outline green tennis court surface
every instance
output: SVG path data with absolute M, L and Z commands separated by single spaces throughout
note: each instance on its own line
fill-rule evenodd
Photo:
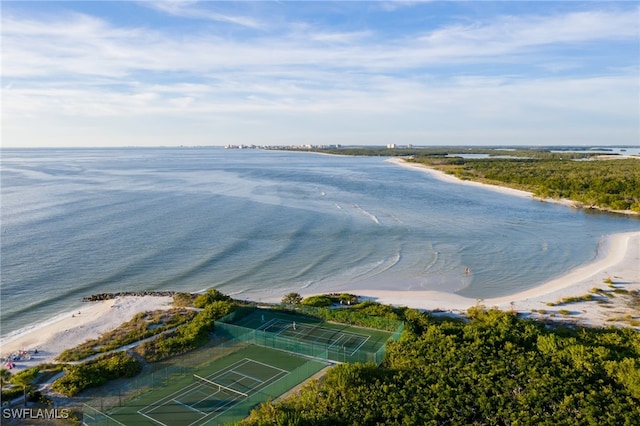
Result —
M 393 334 L 387 331 L 358 327 L 342 324 L 325 322 L 320 319 L 302 315 L 295 315 L 273 310 L 259 309 L 233 322 L 232 325 L 256 330 L 261 336 L 272 337 L 278 340 L 316 345 L 326 347 L 329 360 L 343 362 L 370 361 L 370 359 L 357 355 L 373 354 L 379 351 Z M 266 346 L 278 348 L 278 344 L 270 345 Z M 292 352 L 296 351 L 294 346 Z
M 280 396 L 334 362 L 381 362 L 385 352 L 385 343 L 391 338 L 397 338 L 402 330 L 402 324 L 393 332 L 324 321 L 316 317 L 277 310 L 252 308 L 252 310 L 235 312 L 216 322 L 215 333 L 220 343 L 202 352 L 203 358 L 197 363 L 180 366 L 180 358 L 170 361 L 167 370 L 176 371 L 159 382 L 152 379 L 153 386 L 138 386 L 123 399 L 118 393 L 118 402 L 108 406 L 87 404 L 83 409 L 85 425 L 146 425 L 183 426 L 222 425 L 235 422 L 247 416 L 252 409 L 261 403 Z M 148 381 L 143 377 L 141 383 Z
M 160 424 L 183 426 L 205 424 L 223 413 L 231 406 L 290 372 L 249 358 L 245 358 L 217 372 L 206 377 L 194 375 L 194 382 L 159 400 L 139 410 L 139 414 Z
M 247 416 L 251 408 L 268 399 L 276 397 L 302 382 L 326 366 L 326 364 L 309 360 L 279 351 L 253 346 L 249 346 L 182 377 L 177 377 L 161 388 L 156 389 L 108 413 L 110 424 L 139 425 L 192 426 L 227 424 Z M 92 421 L 88 424 L 100 424 Z
M 301 323 L 294 321 L 287 321 L 275 318 L 259 326 L 257 330 L 260 330 L 297 339 L 323 343 L 330 347 L 341 348 L 351 356 L 369 340 L 369 335 L 333 329 L 316 325 L 312 325 Z

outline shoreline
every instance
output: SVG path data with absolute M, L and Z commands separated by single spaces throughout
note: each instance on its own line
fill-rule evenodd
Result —
M 162 309 L 171 309 L 174 299 L 170 296 L 143 295 L 145 296 L 121 296 L 103 301 L 89 302 L 80 309 L 57 316 L 45 322 L 35 325 L 16 335 L 10 335 L 0 340 L 0 356 L 4 360 L 12 354 L 24 353 L 21 359 L 15 360 L 15 366 L 10 371 L 17 371 L 43 363 L 54 362 L 55 358 L 64 350 L 74 347 L 88 340 L 96 338 L 128 321 L 137 313 Z M 4 361 L 1 367 L 6 368 Z
M 534 196 L 531 192 L 504 186 L 496 185 L 469 180 L 462 180 L 457 177 L 419 163 L 414 163 L 408 162 L 402 158 L 398 157 L 394 157 L 384 161 L 403 167 L 412 169 L 426 173 L 439 180 L 445 182 L 487 189 L 505 194 L 538 201 L 558 204 L 574 208 L 580 208 L 580 203 L 567 199 L 542 198 Z
M 351 291 L 362 299 L 375 301 L 380 303 L 437 312 L 447 312 L 452 315 L 463 315 L 471 307 L 481 305 L 487 307 L 513 311 L 532 318 L 544 320 L 552 319 L 590 326 L 601 327 L 612 325 L 630 326 L 620 318 L 629 314 L 623 297 L 613 297 L 608 305 L 598 304 L 597 300 L 560 303 L 565 297 L 578 297 L 590 293 L 593 288 L 612 290 L 604 279 L 611 278 L 616 289 L 628 291 L 640 291 L 640 231 L 609 235 L 607 249 L 603 256 L 590 263 L 583 265 L 533 288 L 506 296 L 488 299 L 474 299 L 455 294 L 435 291 L 397 291 L 370 289 Z M 35 325 L 19 335 L 5 337 L 1 340 L 0 355 L 4 358 L 15 353 L 28 354 L 29 359 L 24 358 L 16 361 L 12 372 L 51 361 L 64 350 L 74 347 L 105 332 L 116 328 L 140 312 L 171 308 L 173 304 L 172 296 L 150 295 L 133 296 L 129 295 L 89 303 L 79 311 L 62 314 L 47 322 Z M 570 308 L 570 315 L 563 315 L 558 311 Z M 611 315 L 619 315 L 620 321 L 610 321 Z M 640 314 L 636 308 L 635 316 L 640 322 Z M 316 294 L 302 294 L 306 297 Z
M 487 299 L 474 299 L 455 294 L 435 291 L 417 291 L 359 290 L 355 292 L 361 297 L 381 303 L 433 311 L 447 311 L 453 314 L 462 314 L 471 307 L 481 305 L 486 307 L 512 311 L 538 319 L 552 319 L 590 326 L 603 327 L 610 325 L 627 325 L 622 317 L 630 315 L 634 319 L 640 319 L 640 313 L 637 309 L 630 309 L 624 296 L 612 297 L 607 304 L 597 302 L 599 298 L 591 291 L 596 288 L 605 291 L 640 291 L 640 231 L 609 235 L 608 240 L 608 248 L 604 256 L 592 262 L 576 268 L 559 277 L 550 280 L 536 287 L 506 296 Z M 584 301 L 562 302 L 563 298 L 578 297 L 593 293 L 594 300 Z M 571 314 L 562 314 L 561 311 L 567 310 Z M 611 286 L 606 280 L 611 279 Z
M 505 194 L 527 198 L 543 202 L 562 205 L 577 209 L 593 210 L 605 213 L 616 214 L 628 216 L 640 216 L 640 212 L 629 210 L 616 210 L 594 206 L 586 206 L 580 202 L 562 198 L 544 198 L 535 196 L 533 193 L 526 191 L 509 187 L 470 180 L 464 180 L 440 170 L 436 169 L 420 163 L 415 163 L 409 162 L 400 157 L 395 157 L 384 160 L 399 166 L 416 170 L 428 173 L 435 178 L 442 181 L 452 183 L 484 188 Z M 632 158 L 640 158 L 640 157 L 629 157 Z

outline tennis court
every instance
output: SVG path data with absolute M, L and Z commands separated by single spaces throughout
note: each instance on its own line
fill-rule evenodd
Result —
M 157 401 L 139 410 L 139 414 L 158 424 L 170 426 L 181 426 L 200 425 L 211 421 L 226 411 L 232 406 L 250 396 L 289 373 L 288 371 L 250 358 L 244 358 L 225 368 L 211 375 L 205 376 L 194 374 L 192 383 Z
M 345 324 L 328 322 L 316 317 L 267 309 L 258 309 L 234 320 L 230 323 L 217 323 L 218 331 L 226 330 L 234 336 L 255 344 L 280 349 L 290 352 L 303 354 L 340 362 L 380 362 L 385 343 L 391 336 L 392 332 L 368 328 L 363 328 Z M 253 334 L 245 334 L 250 330 L 256 330 Z
M 305 341 L 316 342 L 326 344 L 329 349 L 340 349 L 349 356 L 353 356 L 370 338 L 370 335 L 356 333 L 349 331 L 343 331 L 312 324 L 273 318 L 256 329 L 263 331 Z
M 221 357 L 216 357 L 214 352 L 210 361 L 201 362 L 191 368 L 186 368 L 166 378 L 152 389 L 140 393 L 107 410 L 89 407 L 85 409 L 84 422 L 93 426 L 116 425 L 155 426 L 159 425 L 174 426 L 201 426 L 223 425 L 235 422 L 247 416 L 251 409 L 270 398 L 276 398 L 326 367 L 326 363 L 310 360 L 293 354 L 236 341 L 233 352 L 227 352 Z M 207 350 L 215 351 L 215 347 Z

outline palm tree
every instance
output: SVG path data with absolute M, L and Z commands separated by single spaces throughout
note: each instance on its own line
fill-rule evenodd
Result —
M 0 389 L 3 389 L 6 382 L 8 382 L 11 377 L 11 373 L 8 369 L 2 368 L 0 370 Z
M 4 368 L 0 368 L 0 391 L 4 389 L 5 384 L 8 382 L 11 377 L 11 373 L 8 369 Z
M 27 407 L 27 390 L 39 372 L 38 366 L 33 368 L 27 369 L 15 374 L 10 379 L 12 383 L 23 387 L 24 399 L 24 406 Z

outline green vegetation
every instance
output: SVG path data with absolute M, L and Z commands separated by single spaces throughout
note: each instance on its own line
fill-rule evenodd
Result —
M 181 292 L 179 293 L 175 293 L 173 297 L 173 307 L 188 307 L 193 306 L 194 299 L 198 296 L 192 293 L 185 293 Z
M 629 210 L 640 213 L 640 159 L 624 159 L 606 160 L 596 159 L 596 155 L 585 150 L 581 152 L 551 152 L 550 148 L 507 150 L 496 148 L 433 147 L 429 148 L 395 149 L 375 148 L 351 148 L 324 150 L 323 152 L 346 155 L 391 156 L 403 156 L 418 162 L 456 176 L 461 179 L 472 180 L 526 190 L 542 198 L 560 198 L 569 199 L 589 207 L 617 211 Z M 466 154 L 487 154 L 490 158 L 462 158 Z
M 197 314 L 194 311 L 185 309 L 173 309 L 169 310 L 159 310 L 151 312 L 143 312 L 136 315 L 129 321 L 124 323 L 119 327 L 102 335 L 97 339 L 92 339 L 74 348 L 65 350 L 58 356 L 57 360 L 63 362 L 76 361 L 84 359 L 95 354 L 102 353 L 119 348 L 126 345 L 161 333 L 176 327 L 189 321 Z
M 182 308 L 140 313 L 116 329 L 104 334 L 98 339 L 90 340 L 72 349 L 64 351 L 58 358 L 59 361 L 75 361 L 100 353 L 118 349 L 128 344 L 156 336 L 138 345 L 134 351 L 148 361 L 157 361 L 187 352 L 203 345 L 209 341 L 215 320 L 230 313 L 236 307 L 229 297 L 212 288 L 204 294 L 196 296 L 185 293 L 178 293 L 173 297 L 185 305 L 192 304 L 203 309 L 198 311 Z M 68 396 L 72 396 L 88 388 L 104 385 L 110 379 L 136 376 L 143 367 L 133 356 L 123 351 L 117 351 L 86 362 L 66 367 L 66 374 L 51 385 L 54 390 Z
M 584 161 L 576 161 L 555 158 L 553 159 L 461 159 L 456 166 L 446 171 L 462 179 L 479 180 L 491 183 L 504 184 L 529 191 L 542 198 L 564 198 L 579 202 L 588 206 L 605 208 L 613 210 L 632 210 L 640 213 L 640 161 L 635 159 Z M 428 158 L 415 160 L 430 165 L 435 165 Z
M 82 391 L 88 388 L 100 386 L 113 379 L 133 377 L 142 371 L 142 366 L 134 357 L 123 351 L 105 355 L 90 361 L 80 364 L 67 366 L 65 375 L 52 383 L 53 390 L 67 396 L 73 396 Z
M 293 292 L 284 296 L 281 303 L 284 305 L 298 305 L 300 304 L 308 306 L 321 307 L 327 307 L 333 305 L 340 305 L 349 306 L 358 303 L 358 296 L 348 293 L 343 293 L 337 294 L 335 293 L 311 296 L 305 299 L 298 293 Z
M 511 313 L 472 307 L 468 312 L 469 321 L 436 318 L 412 309 L 402 310 L 406 326 L 402 339 L 389 344 L 386 358 L 381 367 L 371 364 L 342 364 L 330 369 L 324 379 L 308 383 L 300 393 L 275 403 L 261 404 L 242 425 L 288 424 L 293 425 L 508 424 L 576 425 L 581 424 L 635 424 L 640 415 L 640 334 L 630 329 L 549 328 L 539 322 L 519 319 Z
M 388 331 L 394 331 L 398 327 L 401 316 L 402 308 L 395 308 L 389 305 L 383 305 L 377 302 L 367 301 L 358 303 L 357 296 L 346 293 L 341 294 L 329 294 L 317 296 L 313 296 L 303 300 L 301 305 L 297 305 L 294 310 L 289 310 L 287 305 L 283 306 L 284 311 L 295 314 L 301 314 L 322 319 L 328 321 L 362 327 L 373 328 Z M 312 301 L 305 303 L 308 300 Z
M 547 306 L 555 306 L 573 303 L 584 302 L 592 301 L 596 298 L 595 294 L 587 294 L 580 296 L 574 296 L 562 298 L 560 301 L 546 303 Z M 599 293 L 599 291 L 596 292 Z
M 28 392 L 31 388 L 32 384 L 36 378 L 39 373 L 40 369 L 37 367 L 33 367 L 19 372 L 9 378 L 11 383 L 22 389 L 24 397 L 24 406 L 27 406 L 27 396 Z
M 229 296 L 225 295 L 216 289 L 212 288 L 206 291 L 206 293 L 198 295 L 193 301 L 193 305 L 197 308 L 205 308 L 206 306 L 218 301 L 230 303 L 232 300 Z
M 302 300 L 302 304 L 307 306 L 320 307 L 327 307 L 332 305 L 333 301 L 330 297 L 323 295 L 316 295 L 318 296 L 313 296 L 306 298 Z
M 11 373 L 8 369 L 4 368 L 0 368 L 0 390 L 4 389 L 6 383 L 8 383 L 11 377 Z
M 161 338 L 157 338 L 146 341 L 136 347 L 135 352 L 147 360 L 151 362 L 159 361 L 176 355 L 185 353 L 203 345 L 209 341 L 209 333 L 213 331 L 214 327 L 214 321 L 230 313 L 235 306 L 229 301 L 215 300 L 208 304 L 199 312 L 195 315 L 191 321 L 178 327 L 173 331 L 162 335 Z M 210 300 L 205 294 L 203 300 Z
M 282 302 L 282 304 L 297 305 L 301 303 L 303 299 L 302 297 L 299 293 L 293 292 L 289 293 L 283 297 Z

